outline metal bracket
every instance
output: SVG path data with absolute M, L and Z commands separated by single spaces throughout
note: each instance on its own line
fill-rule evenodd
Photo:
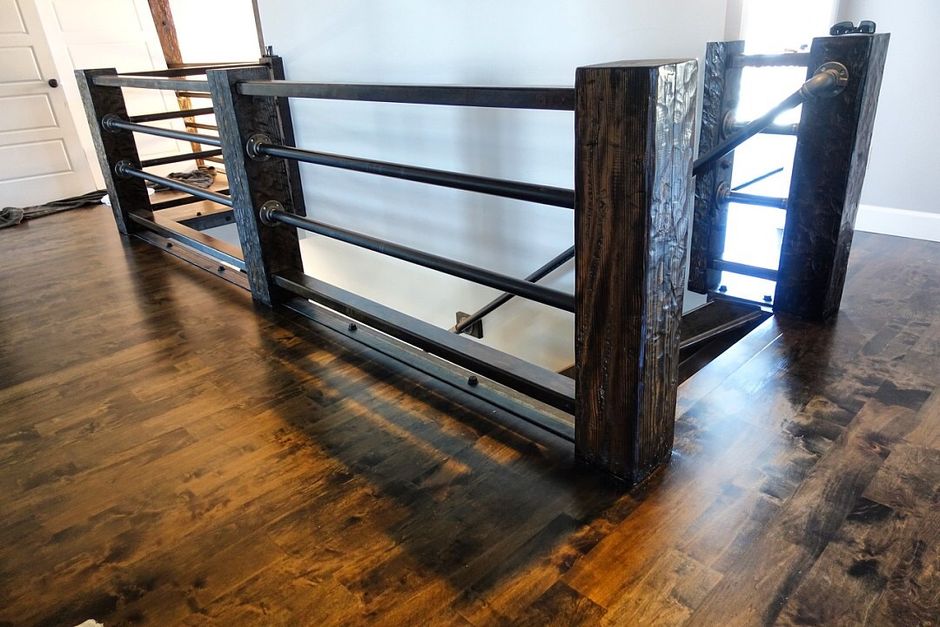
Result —
M 843 92 L 849 81 L 849 72 L 845 65 L 834 60 L 823 64 L 816 69 L 812 78 L 804 84 L 800 91 L 806 97 L 819 97 L 826 98 L 833 97 Z
M 259 219 L 265 226 L 276 226 L 280 224 L 278 221 L 273 220 L 270 216 L 275 211 L 283 211 L 285 210 L 282 204 L 275 200 L 266 201 L 259 210 Z
M 249 137 L 246 143 L 246 154 L 252 159 L 258 161 L 266 161 L 270 159 L 270 155 L 262 154 L 258 149 L 261 144 L 271 144 L 275 143 L 271 137 L 263 133 L 255 133 Z
M 474 322 L 464 329 L 463 333 L 479 339 L 483 339 L 483 321 L 481 319 Z M 471 315 L 465 312 L 459 311 L 456 314 L 456 324 L 458 325 L 471 316 Z

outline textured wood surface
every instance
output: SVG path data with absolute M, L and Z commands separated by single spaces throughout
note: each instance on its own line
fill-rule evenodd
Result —
M 292 160 L 286 161 L 290 186 L 291 203 L 295 214 L 306 216 L 306 208 L 300 171 L 300 162 Z M 290 146 L 296 146 L 295 137 L 289 98 L 275 98 L 279 119 L 280 130 L 279 135 L 283 144 Z M 285 73 L 283 59 L 277 55 L 265 55 L 260 61 L 269 65 L 272 71 L 272 77 L 276 80 L 285 80 Z
M 688 286 L 690 290 L 704 294 L 719 287 L 720 271 L 709 270 L 710 260 L 721 258 L 724 248 L 727 218 L 727 207 L 716 202 L 716 192 L 722 183 L 730 185 L 734 155 L 733 151 L 713 167 L 696 177 L 691 241 Z M 703 155 L 716 146 L 725 136 L 723 129 L 725 116 L 735 111 L 738 103 L 742 71 L 741 67 L 729 67 L 731 58 L 744 53 L 744 41 L 711 42 L 707 44 L 702 70 L 704 76 L 701 121 L 697 154 Z
M 575 185 L 576 199 L 575 235 L 576 257 L 576 451 L 583 463 L 607 471 L 632 486 L 669 459 L 672 443 L 682 301 L 685 285 L 686 245 L 691 212 L 691 170 L 697 67 L 696 61 L 668 61 L 658 63 L 628 62 L 578 68 L 576 75 Z
M 853 248 L 841 314 L 826 326 L 772 318 L 680 387 L 675 455 L 653 481 L 629 496 L 573 469 L 572 455 L 554 439 L 506 430 L 491 407 L 386 360 L 335 334 L 312 332 L 253 308 L 248 293 L 141 242 L 121 240 L 103 207 L 58 214 L 0 231 L 5 260 L 0 289 L 0 624 L 72 626 L 92 617 L 108 625 L 486 625 L 819 624 L 930 625 L 940 616 L 940 395 L 937 366 L 940 356 L 940 244 L 860 234 Z
M 133 134 L 125 131 L 115 133 L 102 129 L 100 122 L 106 115 L 112 114 L 127 120 L 127 113 L 121 88 L 101 87 L 93 84 L 94 76 L 113 75 L 117 73 L 114 68 L 106 69 L 76 70 L 75 74 L 101 171 L 106 185 L 114 217 L 118 230 L 125 234 L 139 230 L 138 226 L 126 217 L 130 211 L 151 220 L 153 215 L 149 208 L 149 198 L 145 182 L 141 179 L 117 177 L 113 168 L 122 159 L 137 165 L 140 161 Z
M 220 135 L 223 139 L 223 153 L 238 233 L 253 297 L 259 302 L 270 305 L 278 300 L 278 290 L 273 277 L 278 274 L 303 268 L 296 228 L 284 226 L 274 227 L 261 224 L 258 212 L 266 201 L 276 201 L 281 203 L 285 211 L 292 212 L 291 185 L 286 161 L 281 159 L 252 160 L 246 153 L 247 140 L 254 134 L 264 134 L 279 143 L 281 127 L 278 107 L 274 98 L 240 96 L 234 87 L 239 81 L 271 79 L 274 71 L 267 66 L 220 70 L 209 70 L 207 74 Z
M 864 179 L 881 82 L 889 41 L 889 34 L 816 38 L 812 46 L 808 77 L 824 62 L 839 61 L 849 70 L 849 84 L 837 97 L 812 99 L 803 105 L 788 202 L 786 224 L 783 237 L 774 305 L 775 310 L 810 319 L 823 319 L 838 312 L 854 230 L 854 225 Z

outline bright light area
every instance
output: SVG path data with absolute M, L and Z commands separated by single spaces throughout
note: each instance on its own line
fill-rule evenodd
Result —
M 261 55 L 252 0 L 171 0 L 170 6 L 176 28 L 182 59 L 188 63 L 202 63 L 256 61 Z

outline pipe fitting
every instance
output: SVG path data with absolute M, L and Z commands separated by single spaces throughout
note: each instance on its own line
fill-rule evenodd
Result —
M 259 219 L 261 223 L 267 226 L 276 226 L 280 223 L 273 218 L 273 212 L 278 211 L 284 211 L 283 205 L 279 202 L 275 200 L 266 201 L 259 210 Z
M 833 97 L 843 92 L 849 81 L 849 72 L 845 65 L 832 61 L 823 64 L 817 68 L 812 78 L 806 81 L 800 89 L 801 95 L 806 99 L 814 97 L 827 98 Z
M 130 175 L 127 174 L 127 169 L 134 167 L 134 164 L 128 160 L 121 160 L 115 164 L 114 169 L 116 175 L 121 178 L 130 178 Z
M 114 133 L 118 132 L 120 130 L 111 124 L 116 121 L 121 121 L 121 118 L 117 115 L 113 113 L 109 113 L 102 117 L 100 124 L 102 128 L 107 131 Z
M 255 133 L 249 137 L 246 143 L 246 154 L 252 159 L 258 161 L 265 161 L 270 159 L 269 155 L 261 153 L 259 149 L 262 144 L 272 144 L 274 143 L 271 137 L 263 133 Z

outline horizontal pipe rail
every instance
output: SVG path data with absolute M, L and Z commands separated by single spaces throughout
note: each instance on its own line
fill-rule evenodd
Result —
M 719 259 L 714 259 L 710 264 L 711 268 L 715 270 L 731 272 L 732 273 L 773 281 L 777 281 L 778 271 L 774 269 L 770 269 L 752 265 L 728 261 Z
M 720 200 L 727 203 L 734 203 L 783 209 L 787 209 L 787 199 L 783 198 L 743 193 L 732 191 L 722 195 Z
M 217 125 L 201 123 L 197 122 L 190 122 L 186 121 L 184 125 L 188 128 L 200 129 L 205 130 L 218 131 L 218 127 Z
M 729 64 L 731 68 L 750 67 L 807 67 L 810 61 L 810 53 L 784 53 L 781 54 L 732 55 Z
M 190 153 L 186 153 L 159 158 L 150 159 L 141 161 L 141 168 L 163 165 L 191 160 L 208 158 L 218 156 L 222 154 L 222 149 L 199 151 Z
M 573 111 L 575 98 L 573 88 L 508 87 L 456 86 L 431 86 L 317 83 L 279 80 L 267 81 L 245 81 L 238 85 L 239 93 L 250 96 L 287 97 L 414 104 L 553 110 Z
M 129 116 L 129 121 L 135 123 L 147 122 L 198 116 L 202 115 L 213 114 L 215 110 L 211 107 L 204 107 L 206 108 L 187 109 L 134 116 Z
M 199 99 L 211 100 L 211 94 L 208 92 L 182 91 L 177 91 L 176 96 L 180 98 Z
M 186 65 L 182 67 L 174 67 L 164 70 L 158 70 L 140 71 L 121 73 L 120 76 L 151 77 L 165 77 L 170 78 L 183 76 L 198 75 L 204 74 L 207 70 L 216 69 L 231 69 L 245 67 L 252 67 L 262 65 L 257 62 L 245 62 L 241 63 L 202 64 L 192 65 Z
M 261 209 L 261 220 L 267 224 L 282 223 L 386 255 L 519 296 L 553 307 L 572 312 L 576 309 L 574 296 L 465 263 L 431 254 L 404 246 L 295 215 L 267 205 Z
M 494 299 L 450 329 L 455 333 L 460 334 L 485 317 L 511 300 L 515 295 L 506 292 Z M 574 257 L 576 249 L 572 246 L 524 278 L 527 282 L 536 283 Z
M 792 124 L 771 124 L 760 131 L 760 133 L 774 135 L 796 136 L 799 132 L 799 123 L 794 123 Z M 735 123 L 732 127 L 732 133 L 740 132 L 742 130 L 747 127 L 747 123 L 741 122 L 743 123 Z
M 216 137 L 138 124 L 122 120 L 116 116 L 109 114 L 102 119 L 101 124 L 104 129 L 110 131 L 124 130 L 184 141 L 213 146 L 221 148 L 221 139 Z
M 186 90 L 208 93 L 209 89 L 208 81 L 202 80 L 181 80 L 158 78 L 139 77 L 119 75 L 101 75 L 93 77 L 94 83 L 99 86 L 108 87 L 121 87 L 177 91 Z
M 205 199 L 193 196 L 186 196 L 165 201 L 150 204 L 151 211 L 157 211 L 205 201 Z M 227 194 L 231 191 L 227 188 L 216 190 L 220 194 Z
M 249 154 L 258 154 L 296 160 L 302 162 L 452 188 L 549 205 L 573 209 L 575 200 L 574 190 L 498 179 L 393 163 L 312 151 L 268 143 L 249 141 Z
M 174 190 L 184 192 L 196 197 L 218 203 L 228 207 L 233 207 L 233 201 L 231 197 L 226 195 L 202 188 L 169 178 L 156 175 L 133 168 L 128 162 L 121 161 L 115 167 L 115 172 L 118 176 L 133 177 L 160 184 Z
M 246 268 L 244 260 L 236 255 L 234 251 L 226 252 L 208 243 L 215 239 L 183 226 L 172 228 L 168 225 L 149 220 L 138 215 L 129 213 L 131 220 L 149 230 L 168 239 L 173 239 L 213 258 L 242 270 Z M 225 246 L 225 242 L 218 240 L 219 246 Z M 192 237 L 186 233 L 190 232 L 200 237 Z
M 785 167 L 778 167 L 764 174 L 758 176 L 736 186 L 730 190 L 736 192 L 746 188 L 784 171 Z

